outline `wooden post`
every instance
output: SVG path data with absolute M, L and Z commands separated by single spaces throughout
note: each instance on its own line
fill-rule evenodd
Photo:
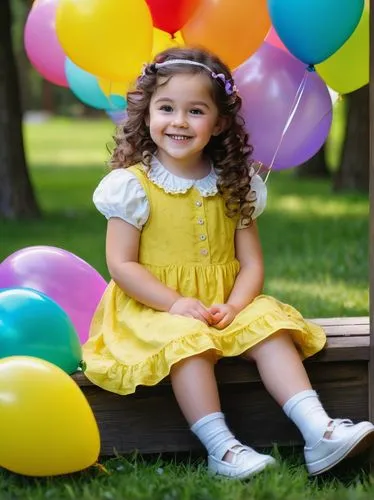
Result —
M 370 178 L 369 183 L 370 211 L 369 234 L 369 243 L 370 249 L 369 253 L 370 269 L 369 274 L 370 306 L 370 342 L 369 377 L 368 383 L 369 391 L 369 418 L 374 423 L 374 15 L 373 11 L 374 7 L 374 0 L 370 0 L 370 105 Z M 374 452 L 373 450 L 371 464 L 373 468 L 374 465 Z

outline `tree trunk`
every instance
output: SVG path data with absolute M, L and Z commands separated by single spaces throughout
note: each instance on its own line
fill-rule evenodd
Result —
M 338 191 L 349 190 L 356 190 L 364 192 L 368 192 L 369 186 L 369 86 L 367 85 L 350 94 L 346 95 L 348 109 L 346 131 L 345 139 L 343 144 L 342 159 L 341 165 L 334 178 L 334 190 Z
M 13 51 L 11 33 L 11 21 L 10 0 L 0 0 L 0 218 L 13 219 L 20 218 L 35 217 L 39 215 L 39 211 L 30 180 L 25 159 L 22 130 L 22 116 L 20 100 L 18 78 Z
M 325 145 L 323 145 L 319 151 L 310 159 L 306 162 L 298 167 L 295 174 L 299 177 L 318 178 L 329 178 L 330 174 L 325 159 Z

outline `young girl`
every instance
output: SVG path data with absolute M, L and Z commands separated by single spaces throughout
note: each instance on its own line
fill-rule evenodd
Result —
M 255 221 L 266 205 L 266 188 L 260 177 L 254 174 L 250 159 L 252 150 L 240 114 L 241 100 L 229 70 L 218 58 L 199 49 L 168 49 L 145 67 L 134 91 L 128 94 L 128 118 L 119 129 L 111 161 L 112 171 L 101 181 L 94 194 L 94 204 L 108 219 L 106 242 L 107 263 L 112 278 L 94 316 L 89 339 L 84 348 L 87 378 L 102 388 L 123 395 L 133 393 L 138 385 L 155 385 L 169 374 L 177 401 L 191 429 L 207 449 L 209 471 L 232 478 L 246 478 L 274 464 L 275 460 L 239 442 L 228 428 L 221 410 L 213 366 L 219 357 L 240 355 L 256 363 L 265 387 L 297 426 L 305 439 L 305 458 L 309 473 L 313 475 L 326 471 L 350 454 L 369 446 L 374 435 L 374 426 L 369 422 L 354 424 L 348 420 L 332 419 L 327 415 L 310 383 L 301 359 L 312 355 L 322 349 L 327 338 L 319 326 L 306 322 L 295 309 L 261 293 L 264 273 L 260 244 Z

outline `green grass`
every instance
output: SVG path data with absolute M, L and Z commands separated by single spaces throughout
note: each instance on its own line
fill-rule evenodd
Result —
M 90 167 L 101 166 L 107 158 L 106 143 L 111 141 L 111 136 L 114 131 L 114 126 L 110 120 L 85 120 L 62 118 L 57 118 L 52 121 L 38 124 L 26 125 L 24 128 L 25 144 L 28 160 L 32 166 L 41 167 L 59 167 Z
M 368 311 L 368 202 L 366 195 L 334 195 L 327 181 L 312 181 L 293 177 L 292 172 L 272 173 L 269 182 L 269 204 L 259 222 L 266 267 L 266 292 L 294 305 L 308 317 L 366 315 Z M 360 462 L 349 463 L 323 479 L 309 480 L 303 467 L 301 451 L 290 452 L 282 451 L 280 468 L 260 475 L 249 482 L 232 482 L 210 478 L 206 473 L 203 461 L 169 457 L 144 459 L 137 457 L 116 458 L 103 462 L 110 474 L 94 469 L 61 478 L 30 479 L 0 470 L 0 500 L 76 499 L 88 500 L 141 499 L 164 500 L 240 500 L 244 499 L 283 500 L 363 500 L 374 498 L 374 482 L 360 469 L 366 466 L 365 458 Z M 51 245 L 68 249 L 86 260 L 108 279 L 104 254 L 105 220 L 94 208 L 91 201 L 93 189 L 105 172 L 106 148 L 113 127 L 108 120 L 91 122 L 54 120 L 44 124 L 26 126 L 25 136 L 32 177 L 44 215 L 41 221 L 0 221 L 0 261 L 15 250 L 31 245 Z M 330 139 L 336 152 L 331 153 L 334 162 L 339 151 L 339 133 Z
M 82 500 L 242 500 L 334 500 L 373 500 L 374 481 L 363 472 L 356 472 L 360 465 L 356 463 L 356 470 L 340 469 L 332 475 L 323 479 L 309 479 L 298 458 L 283 459 L 275 449 L 274 455 L 281 460 L 279 467 L 271 471 L 266 471 L 246 482 L 226 480 L 209 476 L 206 471 L 205 464 L 201 459 L 192 459 L 154 458 L 145 460 L 137 456 L 126 458 L 116 458 L 105 461 L 106 473 L 93 467 L 90 470 L 68 476 L 49 478 L 28 478 L 0 471 L 0 499 L 5 500 L 43 500 L 47 499 L 72 500 L 78 498 Z

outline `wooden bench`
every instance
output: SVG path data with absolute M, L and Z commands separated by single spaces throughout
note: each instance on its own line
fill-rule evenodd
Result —
M 102 444 L 101 455 L 124 454 L 137 450 L 142 453 L 152 453 L 202 450 L 201 445 L 191 433 L 177 405 L 168 378 L 154 387 L 140 387 L 135 394 L 124 397 L 103 390 L 90 383 L 81 372 L 73 375 L 91 405 L 100 429 Z M 341 417 L 360 420 L 369 418 L 369 381 L 368 372 L 370 349 L 369 317 L 312 319 L 324 327 L 328 337 L 327 347 L 321 353 L 306 361 L 306 366 L 312 382 L 331 417 Z M 216 370 L 223 410 L 231 427 L 239 439 L 258 447 L 266 447 L 276 443 L 280 445 L 302 445 L 300 434 L 265 390 L 254 365 L 238 358 L 225 358 L 217 364 Z

